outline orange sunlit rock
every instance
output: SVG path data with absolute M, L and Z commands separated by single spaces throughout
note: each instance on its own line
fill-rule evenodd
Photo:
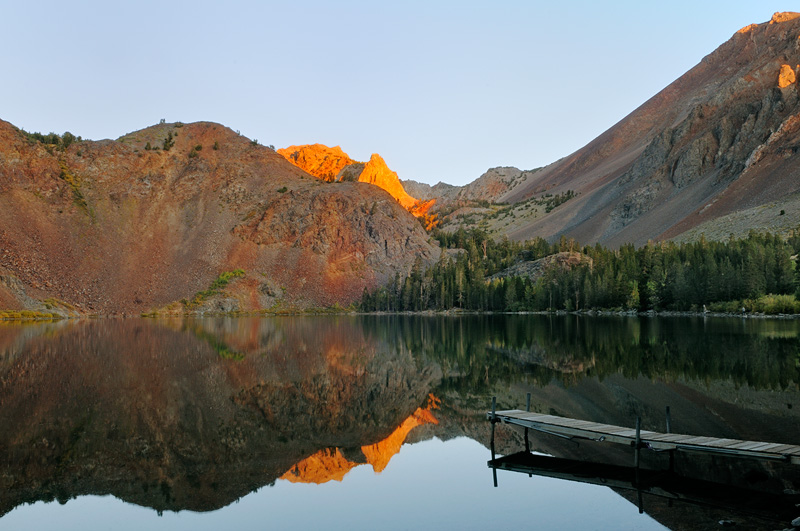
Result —
M 428 200 L 419 200 L 408 210 L 417 217 L 421 217 L 427 215 L 431 208 L 436 202 L 435 198 Z
M 339 146 L 329 147 L 319 144 L 294 146 L 276 150 L 290 162 L 310 174 L 323 180 L 331 182 L 336 181 L 339 174 L 345 167 L 355 163 Z
M 800 17 L 800 13 L 794 12 L 777 12 L 773 14 L 769 24 L 774 24 L 791 21 L 796 18 Z
M 791 66 L 787 64 L 782 64 L 779 74 L 778 83 L 779 88 L 785 88 L 795 83 L 796 79 L 796 75 L 794 70 Z
M 366 164 L 361 174 L 358 179 L 361 182 L 365 182 L 376 185 L 385 190 L 401 204 L 406 210 L 411 210 L 418 201 L 409 195 L 404 189 L 396 173 L 388 168 L 384 160 L 377 154 L 372 154 L 371 158 Z
M 362 452 L 366 458 L 366 462 L 371 465 L 376 474 L 382 472 L 394 456 L 399 452 L 409 433 L 416 427 L 427 424 L 439 424 L 431 410 L 438 409 L 440 400 L 431 394 L 426 408 L 419 408 L 410 416 L 390 435 L 385 439 L 375 444 L 361 447 Z M 341 481 L 348 472 L 359 464 L 346 459 L 340 450 L 336 448 L 322 450 L 296 464 L 280 478 L 297 483 L 310 483 L 321 484 L 332 480 Z
M 408 194 L 403 187 L 395 171 L 390 170 L 383 159 L 377 154 L 373 154 L 367 163 L 356 162 L 352 159 L 337 146 L 331 148 L 321 144 L 294 146 L 276 150 L 290 162 L 310 174 L 326 181 L 333 182 L 353 180 L 373 184 L 385 190 L 407 210 L 417 217 L 425 216 L 436 200 L 423 201 L 418 200 Z

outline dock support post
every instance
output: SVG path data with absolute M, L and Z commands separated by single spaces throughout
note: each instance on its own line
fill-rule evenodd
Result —
M 643 514 L 643 505 L 642 492 L 640 486 L 640 475 L 639 471 L 640 459 L 641 437 L 640 430 L 641 432 L 641 416 L 636 416 L 636 426 L 635 449 L 634 459 L 635 473 L 635 483 L 637 487 L 638 494 L 637 497 L 639 514 Z
M 529 431 L 528 427 L 525 427 L 524 432 L 525 451 L 529 453 L 530 451 L 529 435 Z M 531 399 L 531 393 L 527 393 L 526 404 L 526 411 L 530 413 Z
M 670 406 L 666 406 L 666 433 L 669 434 L 671 433 L 671 421 Z
M 495 451 L 495 425 L 497 421 L 496 412 L 496 396 L 492 396 L 492 400 L 491 413 L 492 411 L 491 420 L 491 439 L 490 444 L 491 456 L 493 462 L 496 458 Z M 498 486 L 497 476 L 497 472 L 496 467 L 493 467 L 493 483 L 494 487 Z
M 665 409 L 666 417 L 666 433 L 669 434 L 671 433 L 671 419 L 670 406 L 666 406 L 666 411 Z M 674 457 L 675 451 L 670 449 L 669 454 L 669 472 L 674 472 Z
M 641 417 L 637 415 L 636 422 L 635 450 L 634 459 L 634 465 L 638 471 L 639 466 L 639 462 L 641 441 L 641 437 L 640 433 L 641 429 Z

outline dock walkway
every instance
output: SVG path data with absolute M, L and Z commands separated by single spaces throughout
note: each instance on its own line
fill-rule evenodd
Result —
M 487 419 L 568 438 L 578 438 L 624 444 L 636 447 L 638 434 L 639 447 L 659 451 L 679 451 L 721 454 L 730 456 L 782 461 L 800 465 L 800 446 L 794 445 L 668 433 L 663 433 L 598 423 L 518 410 L 487 412 Z

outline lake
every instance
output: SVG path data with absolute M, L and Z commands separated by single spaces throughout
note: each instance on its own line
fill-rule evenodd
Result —
M 499 409 L 524 408 L 528 392 L 533 411 L 629 427 L 641 416 L 643 429 L 665 431 L 667 405 L 671 410 L 672 432 L 800 445 L 800 322 L 794 320 L 682 317 L 604 317 L 540 315 L 487 316 L 342 316 L 71 320 L 51 323 L 0 323 L 0 529 L 480 529 L 510 528 L 565 529 L 720 529 L 720 521 L 737 529 L 781 529 L 799 515 L 800 465 L 678 453 L 673 466 L 683 484 L 661 488 L 659 496 L 611 482 L 604 472 L 559 478 L 500 470 L 495 488 L 489 462 L 492 427 L 485 416 L 495 395 Z M 632 471 L 633 450 L 617 445 L 530 432 L 531 449 L 545 460 L 587 462 Z M 493 434 L 498 455 L 512 454 L 525 449 L 521 430 L 498 424 Z M 668 455 L 644 451 L 642 468 L 660 473 L 668 468 Z

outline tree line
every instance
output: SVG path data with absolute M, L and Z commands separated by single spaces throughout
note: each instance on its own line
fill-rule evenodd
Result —
M 661 311 L 759 311 L 770 313 L 800 313 L 796 256 L 800 250 L 800 232 L 796 231 L 787 239 L 774 234 L 751 231 L 746 238 L 731 238 L 724 242 L 701 240 L 692 243 L 651 242 L 639 248 L 629 245 L 611 250 L 601 245 L 582 246 L 565 237 L 552 244 L 541 238 L 520 242 L 504 239 L 497 241 L 480 229 L 462 229 L 452 233 L 433 231 L 443 251 L 438 262 L 427 268 L 418 258 L 407 277 L 398 275 L 384 287 L 362 294 L 361 309 L 365 311 L 412 311 L 460 309 L 477 311 L 614 310 Z M 581 253 L 580 263 L 571 267 L 551 266 L 534 278 L 528 275 L 508 275 L 492 278 L 518 262 L 537 260 L 558 253 Z

